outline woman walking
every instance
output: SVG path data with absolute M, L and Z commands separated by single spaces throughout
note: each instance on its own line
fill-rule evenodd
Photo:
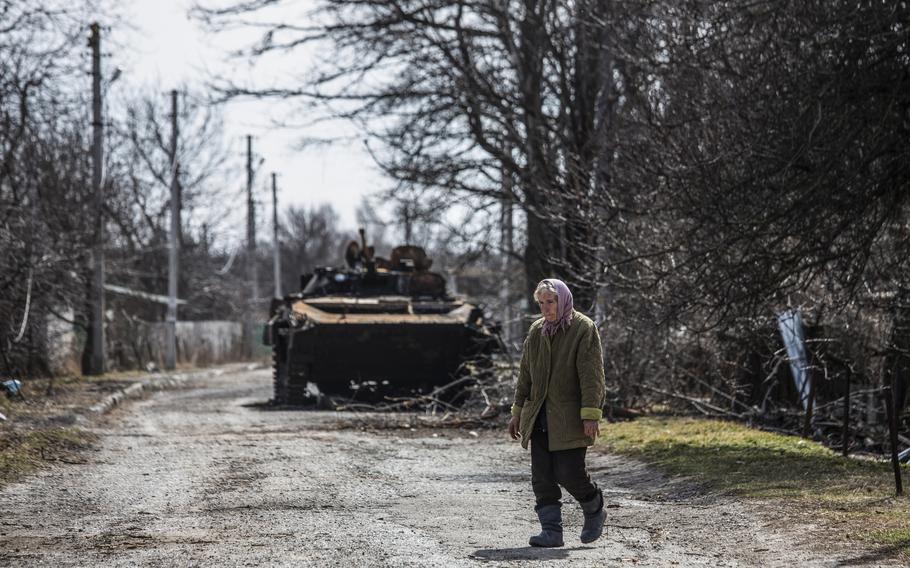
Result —
M 536 500 L 535 510 L 543 530 L 528 541 L 531 546 L 555 547 L 564 545 L 561 510 L 561 486 L 580 503 L 584 516 L 584 524 L 580 538 L 583 543 L 593 542 L 601 536 L 605 519 L 602 493 L 588 475 L 585 465 L 586 450 L 598 437 L 605 387 L 602 351 L 599 334 L 592 320 L 573 309 L 573 297 L 565 283 L 556 279 L 544 279 L 533 293 L 543 316 L 532 324 L 524 344 L 514 402 L 508 432 L 512 439 L 521 439 L 522 448 L 531 447 L 532 486 Z

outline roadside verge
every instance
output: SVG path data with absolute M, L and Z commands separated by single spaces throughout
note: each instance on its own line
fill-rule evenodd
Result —
M 72 377 L 28 380 L 23 383 L 23 397 L 11 398 L 0 396 L 0 413 L 6 418 L 0 421 L 0 487 L 19 480 L 32 472 L 61 463 L 81 462 L 80 452 L 92 448 L 98 438 L 91 430 L 99 418 L 126 401 L 141 398 L 150 392 L 165 389 L 180 388 L 196 380 L 218 375 L 243 371 L 262 367 L 255 363 L 235 363 L 204 369 L 187 369 L 176 372 L 151 374 L 142 372 L 113 373 L 95 377 Z
M 139 398 L 151 391 L 178 388 L 190 381 L 208 377 L 217 376 L 232 372 L 257 369 L 259 365 L 252 363 L 243 363 L 184 372 L 168 373 L 161 373 L 145 377 L 129 384 L 106 396 L 88 408 L 89 412 L 93 414 L 102 414 L 106 413 L 126 400 Z
M 873 551 L 871 556 L 856 559 L 862 563 L 910 561 L 910 499 L 907 495 L 896 497 L 890 463 L 881 460 L 846 458 L 814 441 L 755 429 L 739 423 L 686 417 L 661 416 L 605 425 L 599 447 L 610 452 L 643 460 L 672 476 L 684 477 L 698 483 L 706 492 L 730 496 L 768 508 L 769 522 L 815 528 L 811 539 L 819 546 L 850 546 L 851 541 Z M 904 477 L 910 472 L 910 468 L 904 467 Z

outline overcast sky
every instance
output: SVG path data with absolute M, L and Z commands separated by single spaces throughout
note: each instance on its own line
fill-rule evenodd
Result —
M 280 101 L 256 102 L 228 105 L 225 114 L 226 134 L 234 143 L 238 172 L 245 163 L 245 135 L 254 134 L 254 151 L 265 159 L 257 183 L 258 199 L 269 207 L 259 213 L 260 224 L 271 217 L 270 172 L 278 172 L 279 201 L 285 204 L 311 204 L 331 203 L 340 214 L 342 226 L 353 229 L 356 225 L 355 210 L 364 195 L 388 184 L 365 151 L 360 139 L 325 147 L 298 148 L 301 135 L 299 131 L 269 127 L 270 120 L 294 111 L 293 104 Z M 227 70 L 246 76 L 289 78 L 302 69 L 301 55 L 257 62 L 253 69 L 239 61 L 228 62 L 226 51 L 237 43 L 255 38 L 255 33 L 247 31 L 215 36 L 206 33 L 197 22 L 187 17 L 192 0 L 134 0 L 121 6 L 127 21 L 135 25 L 137 30 L 110 29 L 111 41 L 106 47 L 118 50 L 107 61 L 122 68 L 123 74 L 119 82 L 125 88 L 158 86 L 164 99 L 170 89 L 186 87 L 198 91 L 203 88 L 207 76 Z M 351 130 L 321 128 L 310 133 L 322 136 L 351 135 Z M 243 210 L 237 209 L 238 223 L 235 239 L 245 232 Z M 303 14 L 299 8 L 305 2 L 297 4 L 298 10 L 287 15 L 299 24 Z M 245 176 L 237 180 L 238 187 L 245 185 Z

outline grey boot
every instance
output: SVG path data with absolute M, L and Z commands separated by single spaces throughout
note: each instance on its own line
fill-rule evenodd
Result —
M 564 545 L 561 512 L 561 504 L 555 504 L 534 508 L 537 514 L 542 528 L 541 534 L 530 537 L 529 544 L 536 547 L 558 547 Z
M 598 489 L 596 495 L 588 501 L 580 503 L 582 509 L 584 514 L 584 524 L 582 530 L 580 539 L 582 543 L 590 543 L 595 541 L 602 535 L 604 523 L 606 518 L 606 513 L 604 509 L 604 504 L 602 491 Z

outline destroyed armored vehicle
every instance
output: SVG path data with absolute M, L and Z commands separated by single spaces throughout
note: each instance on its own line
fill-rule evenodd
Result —
M 500 346 L 496 328 L 484 319 L 483 309 L 447 294 L 445 278 L 429 269 L 432 262 L 420 247 L 403 246 L 393 249 L 390 260 L 373 256 L 373 247 L 367 247 L 362 229 L 361 244 L 351 240 L 345 252 L 346 266 L 339 268 L 323 267 L 301 277 L 301 291 L 274 301 L 264 339 L 273 349 L 274 404 L 323 404 L 328 399 L 376 400 L 382 396 L 426 393 L 457 378 L 467 360 L 482 361 Z

